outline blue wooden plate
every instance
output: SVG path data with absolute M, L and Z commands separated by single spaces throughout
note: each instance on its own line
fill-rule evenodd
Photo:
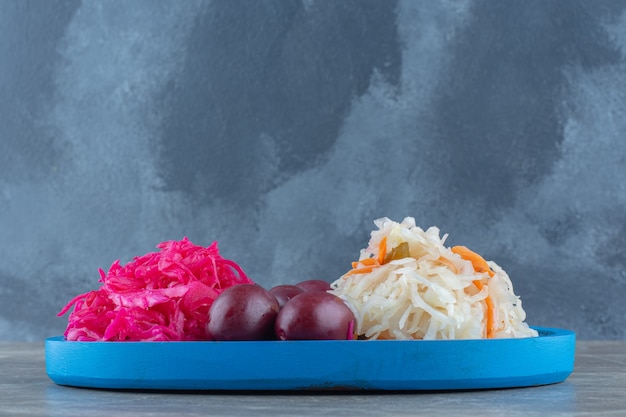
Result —
M 548 328 L 535 328 L 540 333 L 537 338 L 433 341 L 313 341 L 161 342 L 85 342 L 67 341 L 62 337 L 53 337 L 45 340 L 46 369 L 50 378 L 59 385 L 115 389 L 184 390 L 459 390 L 535 386 L 562 382 L 572 373 L 574 365 L 575 334 L 567 330 Z

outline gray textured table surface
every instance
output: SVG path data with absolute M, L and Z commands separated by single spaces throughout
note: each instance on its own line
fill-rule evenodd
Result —
M 55 385 L 45 374 L 43 343 L 0 343 L 0 416 L 152 416 L 173 415 L 198 416 L 202 415 L 225 416 L 255 415 L 294 416 L 322 415 L 329 416 L 377 416 L 434 415 L 441 417 L 457 415 L 498 416 L 626 416 L 626 342 L 606 342 L 578 341 L 575 370 L 565 382 L 548 386 L 514 389 L 456 392 L 410 393 L 380 393 L 358 394 L 350 393 L 258 394 L 135 392 L 72 388 Z

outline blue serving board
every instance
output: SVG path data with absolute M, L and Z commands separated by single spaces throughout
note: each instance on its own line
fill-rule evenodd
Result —
M 62 336 L 46 339 L 45 348 L 47 373 L 54 382 L 60 385 L 95 388 L 120 389 L 178 390 L 459 390 L 536 386 L 563 382 L 574 368 L 575 334 L 567 330 L 548 328 L 535 328 L 540 333 L 537 338 L 433 341 L 248 341 L 222 342 L 213 341 L 191 342 L 86 342 L 66 341 Z

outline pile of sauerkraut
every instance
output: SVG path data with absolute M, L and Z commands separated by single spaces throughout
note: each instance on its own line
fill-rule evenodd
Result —
M 62 315 L 74 307 L 68 319 L 68 325 L 64 334 L 67 340 L 80 341 L 155 341 L 204 340 L 208 338 L 207 329 L 208 314 L 210 307 L 219 294 L 229 287 L 240 283 L 253 283 L 236 263 L 221 256 L 216 242 L 207 247 L 197 246 L 185 238 L 179 241 L 165 241 L 156 246 L 160 250 L 136 257 L 125 265 L 121 265 L 119 260 L 113 263 L 108 272 L 100 271 L 101 288 L 74 297 L 57 315 Z
M 537 336 L 537 331 L 531 328 L 524 322 L 526 315 L 519 297 L 515 295 L 510 278 L 502 268 L 492 261 L 488 262 L 475 253 L 464 247 L 444 247 L 447 235 L 441 237 L 438 227 L 430 227 L 425 231 L 418 227 L 412 217 L 407 217 L 400 223 L 384 218 L 374 221 L 378 229 L 372 232 L 368 247 L 362 250 L 358 261 L 353 263 L 353 268 L 333 283 L 331 292 L 343 299 L 353 311 L 357 320 L 357 333 L 361 338 L 372 339 L 466 339 L 532 337 Z

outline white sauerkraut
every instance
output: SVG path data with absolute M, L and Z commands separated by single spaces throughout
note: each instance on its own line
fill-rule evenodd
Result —
M 486 262 L 490 270 L 477 272 L 474 265 L 444 245 L 447 235 L 441 237 L 438 227 L 430 227 L 425 231 L 415 225 L 415 220 L 408 216 L 400 223 L 384 218 L 374 221 L 378 229 L 372 232 L 368 247 L 361 250 L 359 261 L 353 264 L 353 269 L 331 284 L 331 292 L 343 299 L 353 311 L 357 320 L 358 336 L 370 339 L 462 339 L 532 337 L 537 336 L 537 332 L 525 323 L 526 315 L 519 297 L 514 294 L 510 277 L 494 262 Z

